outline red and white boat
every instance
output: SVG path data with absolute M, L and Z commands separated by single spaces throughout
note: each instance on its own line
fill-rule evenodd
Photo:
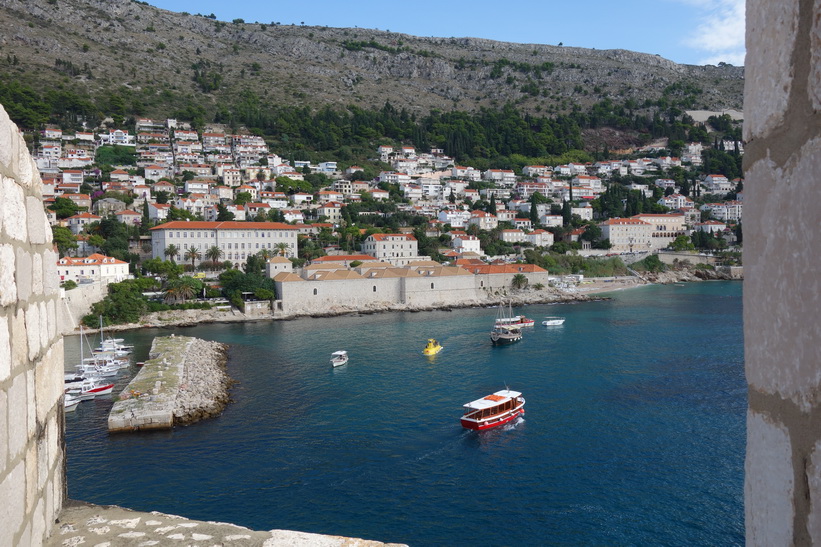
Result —
M 466 428 L 479 431 L 499 426 L 509 422 L 524 414 L 524 408 L 525 400 L 520 392 L 505 389 L 471 402 L 464 405 L 465 412 L 461 419 L 461 425 Z
M 81 383 L 80 386 L 70 388 L 66 390 L 66 392 L 80 398 L 82 400 L 86 400 L 91 399 L 97 396 L 106 395 L 110 394 L 114 387 L 114 383 L 105 383 L 86 380 Z
M 497 318 L 495 325 L 498 326 L 529 327 L 533 327 L 535 324 L 535 320 L 528 318 L 523 315 L 515 315 L 517 316 L 501 317 Z

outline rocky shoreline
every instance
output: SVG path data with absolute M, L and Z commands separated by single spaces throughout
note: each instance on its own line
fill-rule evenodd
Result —
M 663 284 L 712 280 L 738 280 L 743 277 L 732 271 L 717 270 L 697 270 L 689 268 L 679 268 L 656 273 L 642 272 L 640 277 L 630 277 L 614 278 L 611 283 L 592 278 L 586 283 L 571 291 L 550 287 L 539 290 L 531 288 L 507 291 L 502 294 L 489 294 L 486 298 L 438 306 L 415 306 L 403 304 L 382 305 L 377 307 L 355 308 L 344 306 L 332 307 L 321 313 L 312 312 L 296 313 L 273 312 L 246 314 L 234 309 L 229 311 L 209 310 L 172 310 L 147 314 L 138 322 L 105 327 L 107 331 L 122 331 L 149 328 L 193 327 L 200 324 L 265 321 L 270 320 L 291 320 L 309 317 L 331 317 L 347 315 L 361 315 L 390 312 L 450 311 L 455 309 L 497 306 L 502 299 L 516 307 L 536 304 L 581 302 L 601 300 L 607 298 L 606 293 L 618 291 L 654 283 Z M 94 333 L 94 328 L 85 331 Z
M 204 419 L 220 415 L 230 401 L 229 389 L 236 382 L 228 376 L 226 369 L 228 345 L 195 338 L 186 351 L 184 362 L 184 380 L 178 392 L 174 409 L 174 424 L 186 425 Z

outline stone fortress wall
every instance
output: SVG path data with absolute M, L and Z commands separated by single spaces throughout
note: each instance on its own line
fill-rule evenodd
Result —
M 815 252 L 821 232 L 821 59 L 821 3 L 817 0 L 746 0 L 745 138 L 744 305 L 745 368 L 748 387 L 747 442 L 745 485 L 746 540 L 748 545 L 821 545 L 821 299 L 821 254 Z
M 51 532 L 53 524 L 61 509 L 66 492 L 64 471 L 63 342 L 58 328 L 57 313 L 59 291 L 56 268 L 57 254 L 53 249 L 51 233 L 42 203 L 42 185 L 38 171 L 15 124 L 11 122 L 5 110 L 0 105 L 0 545 L 40 545 Z

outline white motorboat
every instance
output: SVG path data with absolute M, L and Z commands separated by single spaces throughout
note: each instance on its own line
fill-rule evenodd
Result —
M 543 320 L 541 325 L 548 326 L 557 326 L 562 325 L 565 321 L 564 317 L 550 316 L 545 318 L 544 322 Z
M 82 400 L 86 400 L 91 399 L 97 396 L 110 394 L 114 387 L 114 383 L 106 383 L 86 380 L 82 382 L 80 386 L 68 389 L 67 393 L 80 398 Z
M 73 412 L 82 400 L 80 398 L 70 394 L 66 393 L 64 396 L 64 408 L 65 412 Z
M 349 359 L 347 351 L 341 350 L 333 353 L 330 361 L 334 368 L 336 367 L 347 364 Z

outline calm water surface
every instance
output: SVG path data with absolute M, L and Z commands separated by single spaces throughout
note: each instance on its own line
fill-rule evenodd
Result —
M 173 513 L 196 519 L 233 522 L 256 529 L 282 528 L 424 545 L 511 545 L 515 544 L 596 545 L 726 545 L 743 543 L 743 466 L 746 396 L 744 376 L 740 282 L 714 282 L 675 286 L 651 286 L 613 294 L 613 300 L 573 305 L 533 306 L 520 310 L 538 320 L 518 345 L 493 348 L 488 335 L 496 310 L 471 309 L 448 312 L 397 313 L 130 332 L 122 336 L 137 346 L 136 358 L 144 359 L 153 336 L 175 332 L 230 343 L 229 373 L 239 382 L 232 392 L 233 403 L 220 418 L 171 431 L 109 436 L 104 427 L 111 400 L 87 401 L 66 418 L 69 496 L 77 500 Z M 461 405 L 506 386 L 525 393 L 526 418 L 499 429 L 476 434 L 460 428 Z M 445 349 L 433 359 L 420 355 L 428 336 L 438 338 Z M 350 364 L 334 369 L 328 364 L 331 352 L 348 349 Z M 546 314 L 567 317 L 562 327 L 543 327 L 539 323 Z M 77 338 L 67 339 L 67 363 L 79 354 Z

